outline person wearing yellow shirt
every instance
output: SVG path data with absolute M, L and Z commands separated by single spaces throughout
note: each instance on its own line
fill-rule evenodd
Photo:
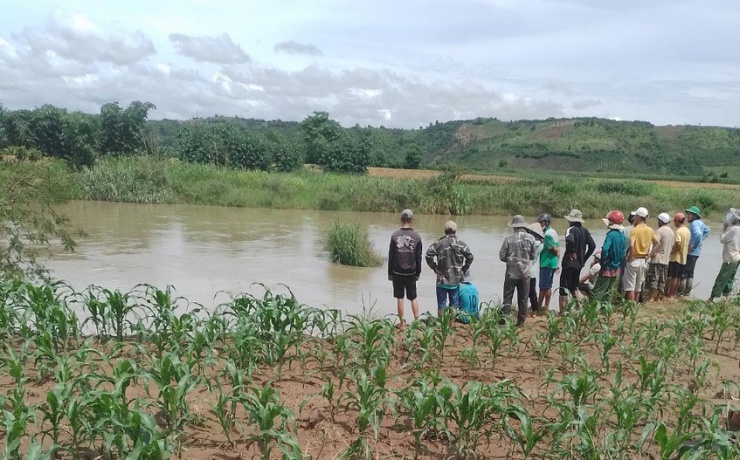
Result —
M 642 286 L 644 282 L 647 264 L 647 260 L 652 258 L 662 249 L 660 242 L 653 229 L 649 227 L 645 224 L 648 216 L 647 208 L 641 207 L 635 211 L 634 227 L 630 233 L 628 251 L 627 262 L 624 275 L 624 287 L 627 300 L 637 301 L 642 290 Z
M 666 298 L 675 299 L 679 289 L 681 274 L 686 264 L 689 250 L 690 231 L 688 227 L 684 225 L 686 218 L 683 212 L 678 212 L 673 217 L 673 221 L 676 228 L 676 238 L 670 255 L 668 272 L 669 280 L 668 290 L 666 294 Z

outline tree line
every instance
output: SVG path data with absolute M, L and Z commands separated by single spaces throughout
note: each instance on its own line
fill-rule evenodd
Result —
M 181 122 L 168 120 L 148 122 L 149 111 L 157 108 L 150 102 L 135 101 L 124 108 L 118 103 L 108 103 L 102 106 L 99 114 L 87 114 L 47 105 L 31 110 L 6 110 L 0 106 L 0 148 L 4 155 L 33 159 L 43 156 L 62 159 L 74 167 L 92 166 L 100 156 L 151 155 L 161 157 L 176 157 L 184 161 L 244 169 L 287 172 L 298 169 L 305 163 L 316 164 L 326 171 L 364 173 L 368 166 L 385 166 L 418 168 L 421 161 L 421 146 L 408 144 L 399 156 L 398 129 L 394 136 L 384 136 L 381 129 L 356 127 L 344 129 L 325 112 L 315 112 L 300 123 L 278 121 L 274 122 L 218 117 Z

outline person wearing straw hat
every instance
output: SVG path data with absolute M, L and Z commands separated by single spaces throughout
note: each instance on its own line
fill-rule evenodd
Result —
M 709 299 L 710 303 L 716 298 L 722 296 L 728 297 L 732 292 L 734 281 L 740 262 L 740 210 L 731 208 L 725 219 L 723 232 L 720 236 L 720 241 L 723 245 L 723 252 L 722 256 L 723 262 L 712 289 Z
M 530 270 L 530 277 L 529 296 L 530 308 L 533 315 L 538 311 L 537 278 L 537 274 L 538 270 L 536 269 L 537 261 L 543 249 L 543 243 L 545 236 L 541 224 L 536 222 L 527 226 L 526 231 L 532 235 L 535 239 L 535 259 Z
M 660 243 L 661 250 L 656 253 L 650 260 L 646 283 L 649 293 L 647 299 L 649 301 L 655 301 L 662 300 L 665 294 L 668 275 L 668 267 L 670 256 L 675 240 L 675 235 L 669 224 L 671 220 L 670 214 L 665 213 L 660 213 L 657 218 L 658 222 L 658 228 L 655 233 Z
M 690 236 L 690 230 L 684 225 L 686 218 L 685 213 L 679 212 L 674 214 L 673 219 L 674 226 L 676 227 L 675 236 L 675 241 L 672 249 L 668 267 L 669 285 L 666 298 L 670 299 L 675 298 L 679 290 L 680 279 L 687 261 Z
M 506 263 L 506 268 L 503 292 L 503 313 L 508 316 L 511 312 L 513 294 L 516 289 L 518 310 L 517 315 L 517 326 L 523 326 L 527 315 L 527 295 L 529 290 L 530 274 L 535 258 L 535 238 L 526 230 L 528 225 L 522 215 L 515 215 L 510 219 L 508 226 L 513 229 L 512 233 L 505 238 L 499 252 L 499 257 L 501 261 Z
M 422 242 L 420 235 L 413 228 L 414 214 L 409 208 L 400 213 L 401 228 L 392 234 L 390 240 L 388 262 L 388 277 L 393 286 L 393 293 L 397 303 L 397 311 L 400 321 L 398 327 L 402 329 L 405 327 L 404 294 L 411 304 L 414 321 L 419 318 L 419 308 L 417 296 L 417 282 L 421 274 Z
M 602 301 L 610 301 L 614 293 L 618 288 L 622 265 L 626 257 L 628 241 L 623 232 L 624 215 L 621 211 L 613 210 L 606 215 L 602 220 L 608 229 L 601 251 L 600 262 L 601 267 L 598 278 L 592 291 L 592 297 L 597 300 Z
M 568 215 L 564 217 L 570 224 L 565 236 L 566 245 L 561 265 L 559 308 L 561 315 L 565 310 L 569 296 L 575 297 L 578 287 L 580 279 L 580 273 L 586 262 L 594 252 L 596 248 L 595 243 L 589 231 L 583 225 L 584 222 L 581 210 L 576 209 L 572 209 Z
M 430 246 L 425 255 L 426 263 L 434 272 L 437 276 L 436 283 L 436 291 L 438 307 L 438 316 L 442 315 L 448 306 L 449 298 L 449 307 L 459 309 L 460 305 L 458 288 L 464 277 L 464 273 L 468 271 L 474 259 L 473 255 L 468 245 L 456 237 L 457 224 L 452 220 L 445 222 L 445 235 Z
M 710 233 L 710 229 L 702 222 L 700 209 L 696 206 L 691 206 L 685 210 L 686 215 L 689 222 L 690 239 L 689 242 L 689 251 L 687 257 L 687 261 L 681 276 L 681 291 L 679 295 L 684 296 L 689 296 L 693 287 L 693 282 L 695 267 L 701 252 L 702 243 Z

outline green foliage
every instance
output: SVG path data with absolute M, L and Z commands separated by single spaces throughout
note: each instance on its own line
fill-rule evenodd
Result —
M 105 104 L 101 108 L 100 120 L 101 140 L 100 148 L 104 154 L 113 155 L 131 155 L 143 153 L 145 145 L 145 134 L 144 129 L 149 110 L 157 108 L 152 104 L 148 102 L 132 101 L 126 109 L 122 109 L 117 102 Z
M 109 158 L 99 161 L 95 166 L 83 169 L 79 174 L 79 180 L 83 196 L 88 199 L 106 201 L 116 201 L 140 203 L 164 203 L 173 202 L 175 197 L 168 176 L 169 167 L 167 161 L 157 161 L 144 157 L 128 157 L 116 159 Z
M 26 275 L 39 276 L 45 273 L 43 267 L 36 261 L 41 252 L 59 245 L 68 250 L 74 248 L 73 230 L 64 216 L 55 211 L 55 207 L 76 196 L 76 185 L 73 177 L 62 162 L 48 159 L 37 161 L 0 162 L 0 274 L 4 278 L 10 278 Z
M 326 236 L 325 246 L 330 255 L 331 260 L 340 264 L 361 267 L 368 267 L 377 266 L 383 263 L 381 257 L 377 254 L 368 238 L 367 233 L 361 229 L 359 223 L 345 223 L 338 221 L 334 221 Z
M 404 168 L 409 169 L 418 169 L 421 163 L 422 152 L 420 147 L 417 145 L 411 145 L 406 151 L 404 162 Z

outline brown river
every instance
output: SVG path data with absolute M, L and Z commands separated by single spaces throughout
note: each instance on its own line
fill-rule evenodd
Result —
M 79 240 L 75 253 L 57 255 L 46 263 L 53 277 L 67 281 L 79 291 L 91 284 L 128 291 L 141 282 L 161 287 L 172 285 L 179 295 L 210 308 L 226 301 L 231 293 L 248 292 L 259 295 L 263 289 L 253 283 L 261 283 L 278 292 L 287 292 L 281 284 L 289 286 L 300 302 L 313 306 L 335 308 L 354 314 L 370 311 L 377 315 L 389 314 L 396 310 L 386 266 L 371 268 L 354 268 L 331 263 L 323 247 L 322 239 L 333 220 L 356 221 L 366 228 L 377 250 L 386 257 L 390 235 L 399 226 L 397 214 L 235 208 L 185 205 L 148 205 L 82 201 L 70 203 L 60 210 L 88 234 Z M 487 216 L 460 216 L 452 218 L 458 223 L 458 236 L 469 245 L 475 257 L 472 267 L 472 281 L 479 287 L 481 301 L 500 301 L 505 266 L 497 257 L 504 236 L 510 231 L 505 217 Z M 694 295 L 706 299 L 721 263 L 720 225 L 707 221 L 712 230 L 697 264 Z M 422 237 L 425 248 L 442 235 L 447 216 L 418 215 L 414 225 Z M 436 312 L 435 277 L 425 265 L 418 285 L 421 312 Z M 603 241 L 605 229 L 600 220 L 586 222 L 599 248 Z M 567 226 L 566 219 L 556 217 L 553 226 L 562 239 Z M 652 217 L 648 224 L 657 225 Z M 412 315 L 407 305 L 407 316 Z

